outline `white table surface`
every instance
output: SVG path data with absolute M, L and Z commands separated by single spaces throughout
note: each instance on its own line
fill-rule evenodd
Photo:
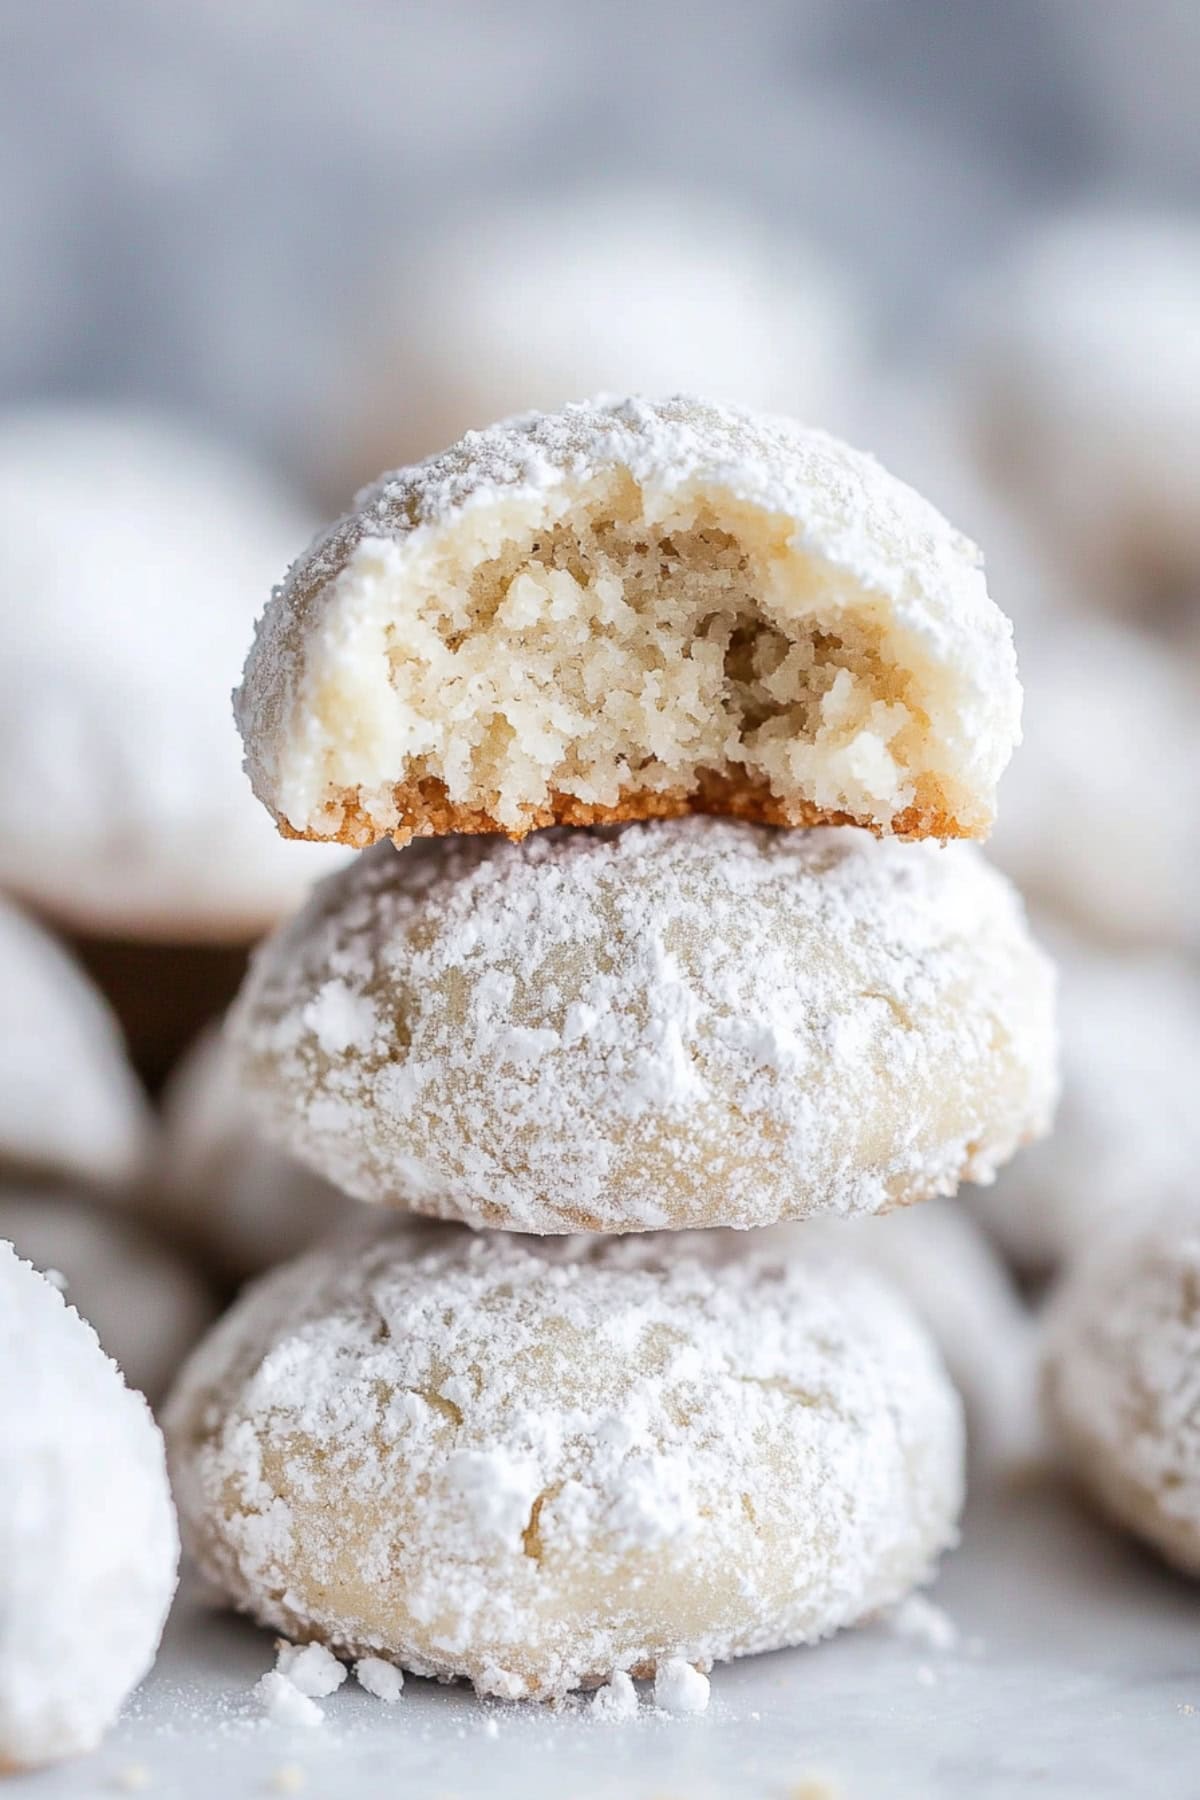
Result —
M 1059 1490 L 1012 1492 L 976 1506 L 932 1596 L 962 1634 L 958 1649 L 940 1653 L 875 1624 L 817 1647 L 744 1660 L 714 1672 L 710 1709 L 700 1718 L 656 1715 L 648 1698 L 635 1722 L 601 1724 L 574 1703 L 564 1711 L 477 1701 L 470 1692 L 409 1678 L 400 1701 L 390 1708 L 348 1683 L 324 1704 L 324 1724 L 288 1730 L 267 1722 L 250 1689 L 273 1659 L 270 1637 L 185 1597 L 178 1606 L 156 1669 L 102 1749 L 89 1759 L 3 1784 L 3 1800 L 89 1800 L 132 1791 L 156 1800 L 231 1800 L 289 1792 L 312 1800 L 664 1800 L 798 1800 L 819 1777 L 838 1800 L 991 1800 L 1001 1796 L 1054 1796 L 1056 1800 L 1196 1800 L 1200 1793 L 1200 1589 L 1175 1578 L 1086 1516 Z

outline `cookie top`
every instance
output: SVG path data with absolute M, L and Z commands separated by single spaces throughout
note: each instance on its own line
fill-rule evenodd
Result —
M 708 809 L 794 824 L 855 822 L 898 835 L 985 835 L 993 818 L 996 783 L 1019 736 L 1020 695 L 1010 626 L 988 596 L 976 548 L 868 456 L 786 420 L 682 397 L 596 401 L 471 432 L 446 453 L 384 477 L 296 563 L 264 614 L 235 704 L 254 788 L 286 833 L 356 843 L 467 829 L 521 834 L 548 822 L 590 823 Z
M 287 849 L 263 822 L 242 774 L 229 697 L 264 597 L 308 535 L 309 521 L 258 467 L 163 420 L 135 412 L 45 407 L 0 416 L 0 882 L 84 930 L 116 936 L 245 941 L 285 912 L 327 861 L 321 854 Z
M 152 1661 L 175 1587 L 178 1541 L 161 1437 L 142 1396 L 128 1389 L 91 1329 L 50 1284 L 0 1242 L 0 1562 L 4 1570 L 4 1606 L 0 1610 L 0 1768 L 33 1766 L 94 1747 Z
M 117 1023 L 99 992 L 64 948 L 30 918 L 0 896 L 0 1167 L 35 1173 L 70 1173 L 91 1182 L 128 1186 L 142 1172 L 150 1145 L 150 1112 L 127 1058 Z
M 689 819 L 590 831 L 540 832 L 515 845 L 487 838 L 420 841 L 398 854 L 384 843 L 317 890 L 307 908 L 259 951 L 230 1020 L 245 1092 L 275 1140 L 357 1197 L 524 1231 L 628 1230 L 670 1225 L 756 1225 L 821 1213 L 871 1212 L 990 1176 L 1023 1140 L 1046 1129 L 1057 1093 L 1052 970 L 1030 939 L 1019 898 L 970 846 L 905 845 L 843 828 L 787 833 L 730 821 Z

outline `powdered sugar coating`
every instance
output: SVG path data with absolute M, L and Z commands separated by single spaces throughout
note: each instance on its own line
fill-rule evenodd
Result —
M 706 764 L 718 775 L 764 781 L 788 823 L 840 818 L 913 835 L 985 835 L 993 819 L 996 784 L 1019 737 L 1020 697 L 1010 626 L 988 596 L 976 547 L 865 454 L 787 420 L 678 396 L 667 400 L 597 400 L 471 432 L 446 453 L 385 476 L 297 562 L 265 611 L 235 704 L 254 790 L 287 832 L 366 844 L 383 835 L 465 828 L 469 816 L 515 834 L 565 814 L 562 803 L 617 808 L 693 789 Z M 518 682 L 502 703 L 490 695 L 496 672 L 464 660 L 478 624 L 468 624 L 470 581 L 517 544 L 531 553 L 575 509 L 608 492 L 619 516 L 633 492 L 649 538 L 664 521 L 685 535 L 701 518 L 765 544 L 767 592 L 754 597 L 754 618 L 779 625 L 779 647 L 849 629 L 864 640 L 864 681 L 832 692 L 821 715 L 835 736 L 841 709 L 851 721 L 831 761 L 817 763 L 786 706 L 743 740 L 723 727 L 697 765 L 694 746 L 713 701 L 675 695 L 661 670 L 639 667 L 625 701 L 636 720 L 598 778 L 594 732 L 604 693 L 581 692 L 565 719 L 550 686 Z M 523 609 L 513 628 L 560 617 L 568 665 L 626 623 L 615 591 L 596 599 L 604 614 L 580 612 L 580 589 L 569 573 L 540 569 L 538 583 L 497 588 Z M 523 788 L 489 790 L 466 755 L 465 723 L 493 722 L 521 745 Z M 419 684 L 425 659 L 441 708 L 466 707 L 450 740 Z M 415 792 L 431 779 L 442 785 L 455 814 L 447 824 Z M 700 669 L 699 639 L 671 653 Z M 438 617 L 460 587 L 462 617 Z M 529 638 L 510 654 L 530 658 Z M 669 743 L 656 745 L 669 717 Z
M 140 1174 L 150 1143 L 150 1114 L 140 1087 L 128 1063 L 117 1023 L 102 997 L 65 949 L 29 917 L 0 896 L 0 1167 L 80 1176 L 88 1181 L 126 1184 Z
M 128 409 L 45 406 L 14 410 L 0 417 L 0 883 L 86 930 L 125 936 L 246 942 L 289 910 L 312 880 L 332 866 L 331 855 L 280 845 L 247 792 L 229 700 L 262 597 L 306 539 L 312 524 L 298 505 L 257 466 L 169 421 Z
M 795 833 L 693 818 L 605 831 L 538 833 L 516 846 L 497 839 L 434 840 L 397 853 L 383 844 L 317 891 L 306 910 L 261 950 L 229 1022 L 246 1091 L 272 1136 L 351 1195 L 428 1213 L 537 1232 L 770 1223 L 782 1217 L 872 1212 L 989 1177 L 1023 1140 L 1046 1129 L 1056 1093 L 1052 971 L 1029 939 L 1018 897 L 968 846 L 906 845 L 846 829 Z
M 536 1239 L 377 1219 L 354 1241 L 323 1247 L 251 1288 L 194 1356 L 167 1411 L 177 1489 L 188 1538 L 206 1573 L 261 1621 L 352 1655 L 373 1652 L 420 1671 L 468 1677 L 482 1693 L 548 1696 L 609 1679 L 614 1669 L 648 1674 L 670 1656 L 698 1664 L 827 1634 L 909 1591 L 953 1538 L 962 1489 L 962 1424 L 957 1399 L 924 1332 L 892 1291 L 852 1262 L 761 1253 L 754 1239 L 723 1233 L 615 1239 Z
M 1194 1207 L 1166 1209 L 1148 1227 L 1113 1235 L 1069 1274 L 1053 1303 L 1047 1328 L 1045 1391 L 1049 1418 L 1075 1471 L 1094 1499 L 1113 1517 L 1191 1575 L 1200 1575 L 1200 1231 Z
M 95 1330 L 105 1352 L 116 1362 L 128 1384 L 156 1403 L 215 1313 L 213 1296 L 192 1266 L 175 1250 L 111 1204 L 89 1201 L 78 1194 L 49 1187 L 29 1188 L 0 1185 L 0 1236 L 43 1273 L 53 1271 L 63 1278 L 66 1299 Z
M 126 1388 L 117 1368 L 101 1351 L 94 1333 L 43 1278 L 0 1242 L 0 1769 L 36 1765 L 93 1749 L 153 1660 L 176 1582 L 178 1542 L 160 1435 L 141 1396 Z

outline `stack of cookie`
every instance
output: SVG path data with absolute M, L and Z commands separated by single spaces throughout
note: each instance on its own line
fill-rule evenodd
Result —
M 364 848 L 259 955 L 230 1025 L 245 1087 L 275 1141 L 347 1193 L 392 1209 L 252 1287 L 188 1365 L 167 1416 L 185 1529 L 204 1568 L 240 1606 L 289 1635 L 517 1697 L 605 1682 L 611 1706 L 644 1674 L 687 1704 L 693 1665 L 824 1635 L 907 1593 L 954 1536 L 963 1480 L 960 1405 L 925 1331 L 881 1279 L 807 1229 L 745 1229 L 882 1211 L 988 1177 L 1050 1118 L 1055 1088 L 1051 977 L 1012 891 L 967 845 L 920 842 L 984 835 L 1020 718 L 1012 640 L 967 541 L 866 456 L 783 422 L 681 399 L 590 404 L 472 434 L 443 456 L 384 479 L 295 566 L 263 618 L 237 703 L 253 784 L 284 832 Z

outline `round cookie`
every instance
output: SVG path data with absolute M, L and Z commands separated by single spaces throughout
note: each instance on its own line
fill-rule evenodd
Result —
M 1051 1305 L 1046 1334 L 1044 1388 L 1048 1421 L 1080 1482 L 1103 1510 L 1188 1574 L 1200 1575 L 1200 1227 L 1193 1207 L 1169 1209 L 1136 1233 L 1115 1233 L 1068 1275 Z
M 1136 1226 L 1164 1202 L 1185 1201 L 1194 1191 L 1200 1156 L 1200 1110 L 1197 1106 L 1197 1072 L 1200 1068 L 1200 981 L 1188 961 L 1169 953 L 1104 954 L 1058 932 L 1047 939 L 1059 969 L 1063 1072 L 1063 1101 L 1050 1136 L 1002 1174 L 995 1188 L 971 1197 L 970 1204 L 1015 1264 L 1033 1275 L 1076 1260 L 1108 1230 Z
M 201 1036 L 172 1075 L 163 1097 L 163 1131 L 148 1203 L 155 1217 L 193 1246 L 221 1279 L 234 1285 L 302 1252 L 360 1208 L 319 1176 L 264 1139 L 242 1089 L 235 1060 L 225 1035 L 214 1027 Z
M 295 564 L 262 618 L 235 704 L 254 788 L 286 834 L 366 845 L 384 836 L 499 830 L 515 837 L 550 823 L 587 824 L 708 810 L 785 824 L 854 823 L 901 836 L 985 836 L 993 821 L 996 785 L 1019 735 L 1020 697 L 1010 626 L 988 596 L 976 548 L 870 458 L 786 420 L 678 397 L 597 401 L 472 432 L 444 454 L 384 477 Z
M 1194 672 L 1147 637 L 1116 624 L 1069 617 L 1023 637 L 1023 667 L 1029 701 L 1026 739 L 1006 781 L 1005 803 L 992 846 L 993 856 L 1031 898 L 1054 908 L 1087 931 L 1116 943 L 1200 946 L 1200 815 L 1194 799 L 1200 786 L 1200 685 Z
M 867 1263 L 904 1295 L 933 1336 L 966 1408 L 972 1467 L 990 1475 L 1021 1474 L 1044 1456 L 1037 1392 L 1038 1335 L 1033 1315 L 1024 1304 L 1004 1264 L 961 1200 L 941 1199 L 874 1219 L 780 1227 L 768 1234 L 772 1242 L 798 1236 L 801 1250 L 808 1237 Z
M 1045 537 L 1092 597 L 1142 614 L 1191 602 L 1200 585 L 1200 480 L 1195 445 L 1200 425 L 1200 347 L 1195 322 L 1200 310 L 1200 229 L 1193 220 L 1084 213 L 1044 223 L 989 280 L 975 348 L 973 387 L 979 432 L 994 464 L 1044 528 Z
M 84 931 L 126 938 L 246 942 L 289 910 L 329 859 L 280 844 L 249 795 L 228 703 L 259 609 L 309 532 L 308 520 L 260 469 L 164 420 L 127 410 L 42 407 L 0 414 L 0 883 Z
M 153 1660 L 176 1583 L 178 1540 L 161 1438 L 143 1398 L 126 1387 L 115 1365 L 103 1354 L 92 1331 L 41 1276 L 0 1242 L 0 1771 L 34 1766 L 93 1749 Z
M 31 919 L 0 895 L 0 1170 L 72 1175 L 89 1182 L 126 1185 L 142 1170 L 150 1138 L 150 1115 L 143 1093 L 127 1062 L 118 1027 L 103 999 L 64 948 Z
M 473 429 L 524 410 L 550 411 L 584 395 L 622 392 L 669 393 L 701 387 L 715 398 L 830 423 L 844 412 L 864 355 L 858 308 L 844 277 L 815 246 L 700 192 L 637 184 L 591 186 L 541 200 L 489 206 L 423 243 L 406 245 L 402 263 L 385 276 L 367 329 L 357 333 L 348 371 L 340 372 L 327 429 L 318 436 L 327 475 L 331 441 L 341 477 L 338 505 L 382 469 L 418 460 Z
M 615 1239 L 534 1239 L 394 1220 L 373 1222 L 357 1239 L 321 1248 L 249 1289 L 194 1356 L 167 1408 L 167 1429 L 184 1530 L 204 1572 L 264 1624 L 351 1656 L 381 1655 L 417 1672 L 469 1678 L 482 1694 L 552 1697 L 625 1670 L 641 1676 L 674 1657 L 698 1664 L 825 1636 L 909 1592 L 954 1539 L 963 1486 L 960 1406 L 930 1341 L 898 1296 L 852 1260 L 776 1256 L 737 1233 Z
M 1029 938 L 1019 898 L 970 846 L 906 845 L 839 828 L 792 834 L 736 822 L 690 819 L 599 830 L 538 833 L 516 845 L 494 838 L 420 841 L 398 855 L 385 843 L 318 888 L 306 909 L 260 949 L 229 1022 L 246 1094 L 279 1144 L 355 1197 L 476 1223 L 537 1232 L 767 1224 L 786 1217 L 873 1212 L 990 1177 L 1021 1142 L 1047 1129 L 1056 1089 L 1052 970 Z
M 94 1329 L 104 1350 L 117 1364 L 129 1385 L 157 1403 L 186 1355 L 215 1316 L 212 1295 L 185 1260 L 135 1222 L 108 1207 L 56 1188 L 0 1188 L 0 1235 L 41 1272 L 61 1277 L 67 1300 Z

